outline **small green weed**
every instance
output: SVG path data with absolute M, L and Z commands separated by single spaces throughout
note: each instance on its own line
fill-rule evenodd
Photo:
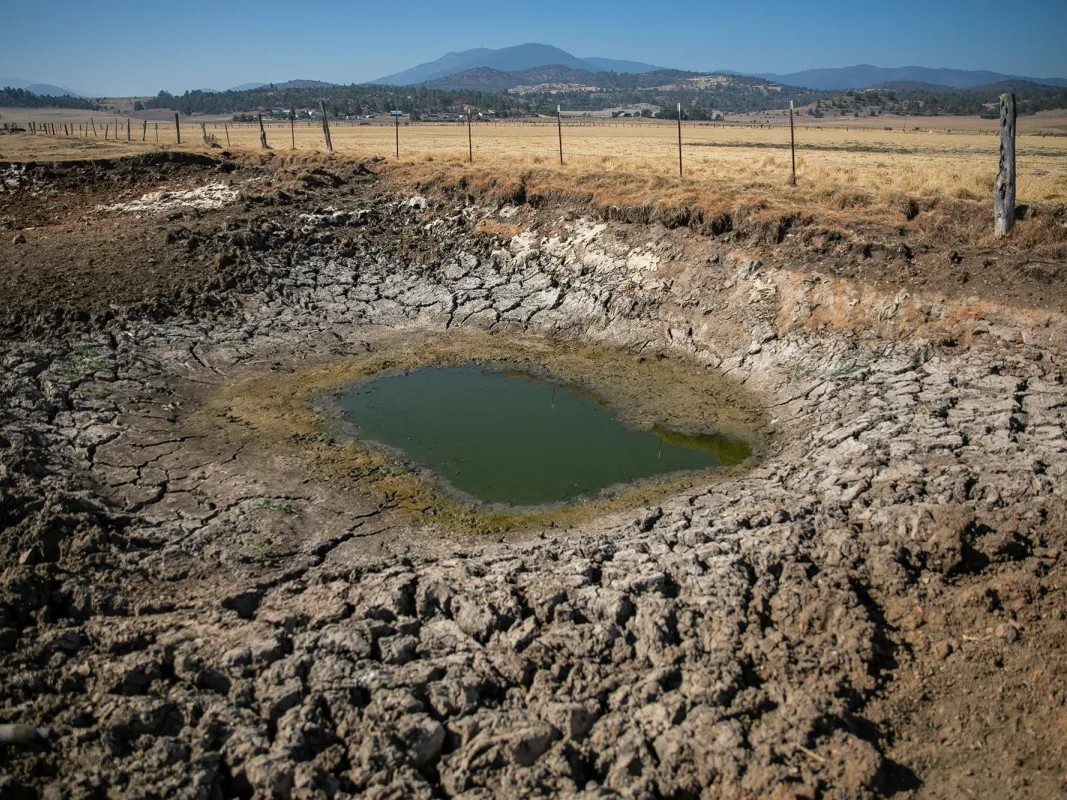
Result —
M 278 554 L 274 546 L 273 540 L 266 539 L 253 544 L 253 553 L 256 559 L 260 561 L 265 561 L 276 557 Z
M 295 513 L 295 509 L 290 502 L 282 500 L 282 501 L 263 498 L 257 500 L 252 503 L 251 508 L 257 510 L 272 511 L 288 515 Z
M 55 369 L 57 374 L 63 378 L 72 379 L 101 372 L 109 372 L 111 368 L 109 360 L 102 357 L 93 357 L 85 355 L 72 356 L 69 360 L 61 362 Z
M 870 352 L 865 360 L 857 360 L 842 364 L 827 374 L 827 379 L 834 380 L 849 377 L 861 372 L 867 369 L 887 356 L 889 352 L 889 347 L 882 350 L 875 350 Z
M 848 377 L 867 368 L 868 363 L 851 362 L 835 369 L 828 374 L 827 378 L 833 380 Z

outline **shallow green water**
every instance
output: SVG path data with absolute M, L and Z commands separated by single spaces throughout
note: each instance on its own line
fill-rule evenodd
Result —
M 476 366 L 426 368 L 399 375 L 384 376 L 358 384 L 338 402 L 359 439 L 380 444 L 401 453 L 403 459 L 433 472 L 453 489 L 492 504 L 539 505 L 594 495 L 606 487 L 673 472 L 698 470 L 741 463 L 752 453 L 744 441 L 717 435 L 686 435 L 658 428 L 644 432 L 625 427 L 611 416 L 610 409 L 590 395 L 525 374 L 493 371 Z

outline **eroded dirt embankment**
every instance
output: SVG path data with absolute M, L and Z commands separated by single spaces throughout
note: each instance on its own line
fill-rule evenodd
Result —
M 1064 560 L 1067 393 L 1063 381 L 1065 319 L 1055 310 L 1024 310 L 980 297 L 955 299 L 869 283 L 794 264 L 791 243 L 606 221 L 550 208 L 441 202 L 354 189 L 343 177 L 308 173 L 300 188 L 243 184 L 238 205 L 193 215 L 187 230 L 218 257 L 173 298 L 162 293 L 137 316 L 122 308 L 71 322 L 85 330 L 53 336 L 36 313 L 17 318 L 0 352 L 0 413 L 2 721 L 52 727 L 49 741 L 4 747 L 2 787 L 11 796 L 525 796 L 859 796 L 874 794 L 1049 796 L 1063 790 Z M 447 531 L 383 495 L 314 471 L 288 429 L 213 401 L 247 382 L 353 357 L 432 345 L 453 330 L 579 342 L 721 372 L 762 400 L 769 451 L 757 469 L 580 523 L 491 538 Z M 167 226 L 142 208 L 140 224 L 115 208 L 94 213 L 141 231 Z

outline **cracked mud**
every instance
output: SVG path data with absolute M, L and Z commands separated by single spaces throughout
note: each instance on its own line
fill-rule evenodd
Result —
M 1065 319 L 1059 311 L 885 288 L 790 265 L 797 250 L 690 231 L 608 221 L 568 211 L 347 191 L 353 176 L 317 177 L 330 202 L 231 173 L 242 206 L 170 221 L 214 271 L 199 285 L 166 286 L 136 309 L 61 313 L 54 327 L 33 308 L 5 318 L 11 333 L 0 343 L 1 721 L 51 729 L 49 739 L 0 746 L 0 789 L 9 797 L 766 797 L 993 794 L 1047 798 L 1064 790 L 1064 577 L 1067 393 L 1064 383 Z M 365 463 L 309 464 L 306 453 L 329 445 L 284 398 L 312 370 L 434 349 L 465 354 L 494 341 L 538 350 L 546 341 L 669 363 L 696 376 L 724 376 L 757 406 L 748 418 L 768 443 L 755 469 L 492 535 L 434 518 L 435 497 L 407 498 Z M 238 402 L 272 395 L 276 414 L 245 414 Z M 125 213 L 104 190 L 91 190 L 103 220 Z M 219 179 L 204 165 L 199 187 Z M 155 180 L 129 194 L 163 191 Z

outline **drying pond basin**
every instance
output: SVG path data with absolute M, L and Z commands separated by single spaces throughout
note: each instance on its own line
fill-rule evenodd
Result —
M 464 533 L 496 533 L 576 525 L 602 514 L 657 502 L 662 496 L 733 478 L 760 462 L 771 444 L 759 399 L 713 370 L 689 360 L 531 337 L 505 337 L 480 331 L 365 330 L 356 354 L 291 367 L 281 362 L 215 393 L 194 417 L 201 436 L 297 461 L 312 480 L 337 485 L 415 524 Z
M 476 365 L 421 368 L 400 374 L 384 375 L 359 383 L 337 401 L 357 439 L 378 445 L 422 469 L 428 470 L 454 491 L 485 503 L 526 506 L 568 501 L 597 494 L 606 488 L 667 474 L 738 465 L 752 454 L 745 441 L 716 433 L 682 434 L 657 426 L 643 431 L 620 423 L 602 399 L 571 386 L 554 383 L 523 372 L 493 370 Z

